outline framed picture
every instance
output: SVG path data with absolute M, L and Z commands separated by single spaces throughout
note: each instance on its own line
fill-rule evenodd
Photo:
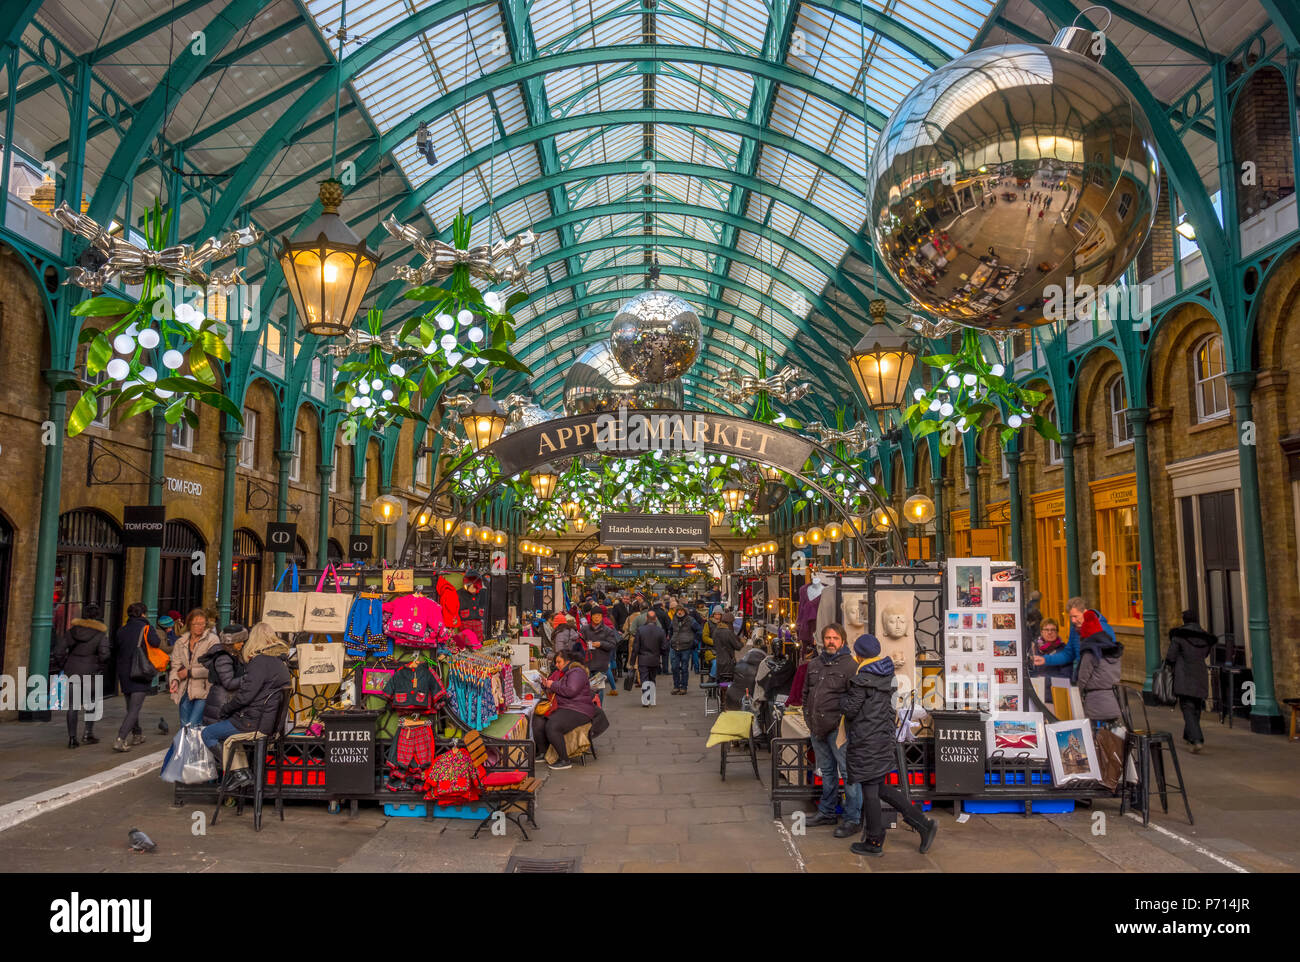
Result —
M 988 612 L 974 612 L 974 625 L 976 630 L 983 631 L 987 631 L 989 627 L 989 616 Z
M 999 752 L 1009 757 L 1024 755 L 1033 758 L 1044 758 L 1047 750 L 1043 727 L 1043 717 L 1041 713 L 998 709 L 998 699 L 1009 697 L 995 692 L 992 709 L 994 713 L 987 722 L 986 740 L 990 757 Z
M 988 654 L 989 635 L 978 634 L 974 636 L 974 652 L 984 654 Z
M 1022 703 L 1022 695 L 1018 689 L 1004 689 L 1000 687 L 995 687 L 991 709 L 1000 712 L 1019 712 L 1025 707 Z
M 1099 759 L 1093 738 L 1091 722 L 1087 718 L 1045 725 L 1048 757 L 1050 761 L 1054 786 L 1060 787 L 1077 782 L 1100 781 Z
M 989 558 L 976 558 L 974 559 L 949 559 L 948 566 L 949 596 L 948 601 L 948 609 L 970 609 L 986 607 L 985 595 L 986 585 L 989 579 Z
M 960 613 L 955 611 L 947 612 L 947 626 L 949 630 L 957 630 L 960 626 Z
M 991 615 L 991 622 L 993 630 L 1008 631 L 1015 631 L 1017 628 L 1017 612 L 1011 611 L 1004 612 L 993 612 Z
M 961 628 L 968 630 L 973 629 L 974 625 L 974 615 L 971 613 L 963 613 L 961 616 Z
M 1010 685 L 1019 686 L 1020 682 L 1019 671 L 1019 667 L 999 667 L 995 666 L 994 670 L 995 680 L 999 685 Z
M 1015 637 L 1000 638 L 995 636 L 992 640 L 992 657 L 999 658 L 1020 659 L 1019 647 L 1019 639 Z
M 989 607 L 1019 608 L 1019 585 L 1015 583 L 999 583 L 995 581 L 989 585 L 989 598 L 988 603 Z
M 961 635 L 961 651 L 965 653 L 970 653 L 974 651 L 973 643 L 974 644 L 972 635 Z
M 960 635 L 955 631 L 949 631 L 947 634 L 947 649 L 950 651 L 956 651 L 960 650 Z

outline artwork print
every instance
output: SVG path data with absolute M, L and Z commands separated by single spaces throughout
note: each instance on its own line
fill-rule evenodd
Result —
M 947 612 L 947 629 L 954 630 L 960 627 L 960 612 Z
M 976 630 L 988 630 L 989 624 L 989 616 L 987 612 L 977 612 L 974 616 L 974 623 Z
M 988 566 L 980 564 L 965 564 L 955 561 L 951 562 L 952 580 L 950 591 L 953 597 L 952 608 L 984 608 L 984 584 Z
M 989 589 L 989 605 L 994 606 L 1018 606 L 1018 586 L 1014 584 L 1002 584 L 992 583 Z
M 1011 668 L 995 667 L 994 670 L 996 681 L 1001 685 L 1019 685 L 1019 668 Z
M 1014 638 L 994 638 L 992 643 L 993 645 L 993 657 L 998 658 L 1018 658 L 1018 639 Z
M 990 754 L 1000 751 L 1009 756 L 1027 754 L 1031 757 L 1042 758 L 1047 754 L 1043 728 L 1043 717 L 1041 713 L 1000 710 L 995 704 L 995 713 L 987 722 L 987 743 Z M 1008 697 L 999 693 L 996 697 L 999 701 Z
M 1061 786 L 1076 782 L 1100 781 L 1099 761 L 1090 723 L 1087 719 L 1070 721 L 1055 723 L 1045 726 L 1048 756 L 1051 764 L 1054 785 Z
M 974 616 L 970 613 L 965 613 L 961 615 L 961 627 L 968 630 L 974 628 Z
M 1017 617 L 1015 612 L 994 612 L 992 615 L 992 626 L 994 630 L 1001 630 L 1012 631 L 1016 630 L 1017 624 Z

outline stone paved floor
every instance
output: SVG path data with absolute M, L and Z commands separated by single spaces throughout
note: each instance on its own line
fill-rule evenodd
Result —
M 223 814 L 216 827 L 201 824 L 210 813 L 170 807 L 170 788 L 152 775 L 143 776 L 0 832 L 0 864 L 12 871 L 205 871 L 500 872 L 512 854 L 537 858 L 579 857 L 586 872 L 822 871 L 1227 872 L 1235 865 L 1254 872 L 1300 870 L 1300 780 L 1295 777 L 1295 744 L 1207 721 L 1208 751 L 1180 756 L 1192 791 L 1195 826 L 1188 825 L 1179 808 L 1153 817 L 1153 828 L 1119 815 L 1117 801 L 1056 816 L 973 816 L 959 825 L 948 807 L 935 808 L 941 827 L 937 843 L 926 857 L 916 852 L 916 835 L 903 828 L 890 833 L 884 859 L 858 859 L 824 827 L 793 836 L 791 805 L 776 823 L 767 795 L 767 756 L 760 753 L 761 786 L 747 765 L 733 764 L 724 783 L 718 773 L 718 749 L 703 749 L 711 720 L 703 716 L 703 698 L 695 688 L 687 697 L 661 696 L 658 707 L 646 710 L 628 693 L 609 700 L 612 728 L 602 739 L 600 760 L 562 772 L 539 771 L 544 780 L 533 841 L 524 843 L 513 826 L 506 837 L 470 838 L 475 822 L 387 818 L 378 807 L 366 806 L 357 819 L 328 814 L 321 805 L 291 804 L 283 824 L 269 814 L 260 835 L 253 834 L 250 815 Z M 43 725 L 17 723 L 0 726 L 0 805 L 122 763 L 104 744 L 68 751 L 62 718 Z M 158 853 L 137 856 L 126 850 L 126 831 L 138 825 L 159 843 Z M 143 715 L 149 732 L 162 712 L 174 726 L 174 710 L 153 700 Z M 1154 709 L 1153 726 L 1177 731 L 1175 712 Z M 1105 813 L 1105 834 L 1093 835 L 1094 812 Z M 146 752 L 163 747 L 162 735 L 151 735 Z

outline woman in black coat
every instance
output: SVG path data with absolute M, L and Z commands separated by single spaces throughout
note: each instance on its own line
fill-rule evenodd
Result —
M 220 635 L 221 645 L 211 650 L 200 658 L 200 662 L 207 668 L 210 685 L 209 693 L 205 701 L 202 721 L 204 726 L 213 724 L 222 719 L 221 709 L 232 694 L 239 689 L 245 666 L 240 654 L 249 636 L 248 629 L 235 623 L 223 630 Z
M 849 847 L 856 855 L 883 855 L 884 833 L 881 800 L 899 812 L 904 821 L 921 835 L 920 852 L 927 853 L 937 833 L 938 824 L 910 804 L 900 789 L 884 783 L 884 778 L 896 768 L 894 691 L 896 684 L 893 661 L 887 656 L 881 657 L 879 641 L 874 635 L 864 634 L 854 643 L 854 657 L 859 666 L 839 704 L 849 736 L 846 747 L 847 781 L 861 784 L 863 796 L 863 839 Z
M 284 660 L 289 648 L 266 622 L 259 622 L 250 632 L 241 653 L 241 659 L 246 665 L 238 689 L 229 695 L 221 710 L 222 720 L 203 728 L 202 735 L 204 744 L 215 751 L 219 749 L 223 741 L 232 734 L 255 731 L 271 735 L 285 689 L 291 685 L 290 672 Z
M 1170 644 L 1165 660 L 1173 669 L 1174 680 L 1173 689 L 1184 717 L 1185 726 L 1183 737 L 1189 744 L 1193 753 L 1199 753 L 1204 743 L 1204 735 L 1200 725 L 1200 715 L 1209 692 L 1207 660 L 1216 642 L 1215 637 L 1201 628 L 1192 610 L 1183 611 L 1183 625 L 1170 630 Z
M 118 685 L 127 703 L 126 713 L 113 746 L 113 751 L 124 752 L 145 740 L 139 730 L 139 717 L 145 698 L 153 689 L 152 682 L 133 680 L 130 676 L 136 649 L 142 645 L 147 633 L 152 634 L 147 617 L 147 607 L 141 603 L 133 603 L 127 609 L 128 621 L 117 631 L 115 662 Z
M 80 747 L 77 735 L 82 716 L 82 707 L 90 705 L 101 696 L 95 692 L 94 681 L 104 673 L 110 661 L 111 651 L 107 626 L 100 621 L 101 609 L 97 604 L 89 603 L 82 606 L 81 617 L 72 621 L 66 633 L 61 637 L 55 652 L 55 661 L 71 683 L 76 677 L 79 695 L 75 701 L 69 696 L 66 718 L 70 749 Z M 96 744 L 98 740 L 93 733 L 94 721 L 87 718 L 85 723 L 84 740 L 85 744 Z

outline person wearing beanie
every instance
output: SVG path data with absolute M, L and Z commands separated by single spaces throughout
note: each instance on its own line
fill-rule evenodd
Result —
M 579 642 L 579 633 L 574 620 L 563 612 L 557 612 L 553 621 L 554 629 L 552 635 L 552 647 L 555 652 L 569 652 L 575 642 Z
M 862 839 L 849 847 L 857 855 L 879 856 L 883 854 L 884 832 L 881 805 L 882 801 L 898 811 L 903 820 L 921 835 L 920 851 L 925 854 L 932 846 L 939 824 L 911 804 L 899 788 L 884 783 L 884 778 L 896 768 L 894 690 L 897 684 L 892 658 L 881 654 L 880 641 L 872 634 L 862 634 L 853 644 L 853 660 L 857 667 L 840 702 L 840 708 L 848 736 L 846 749 L 847 763 L 846 783 L 854 783 L 862 798 Z
M 1112 723 L 1117 721 L 1121 714 L 1115 687 L 1120 683 L 1123 646 L 1105 630 L 1096 611 L 1088 610 L 1084 614 L 1078 627 L 1080 653 L 1077 677 L 1086 717 L 1094 721 Z
M 601 606 L 596 606 L 591 609 L 587 626 L 582 629 L 580 636 L 590 654 L 588 668 L 593 674 L 605 673 L 608 681 L 608 691 L 612 696 L 617 694 L 613 660 L 617 650 L 618 637 L 612 626 L 607 623 L 607 610 Z
M 205 726 L 214 724 L 222 719 L 221 711 L 229 697 L 239 689 L 246 666 L 240 656 L 249 635 L 248 629 L 239 624 L 230 624 L 219 633 L 220 645 L 210 650 L 199 659 L 207 669 L 211 684 L 203 712 L 202 721 Z

